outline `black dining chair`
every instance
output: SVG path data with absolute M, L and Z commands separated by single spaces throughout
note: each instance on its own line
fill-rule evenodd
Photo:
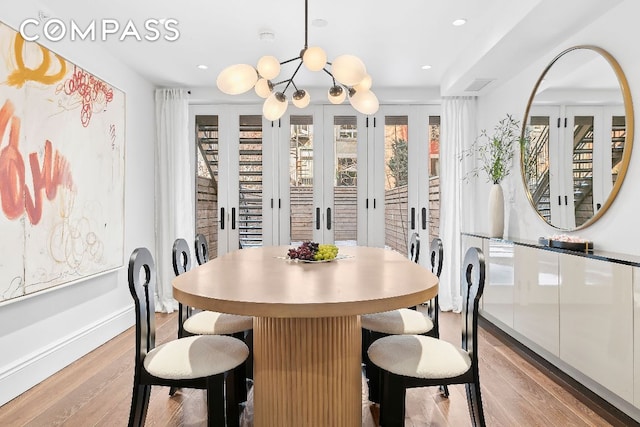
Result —
M 181 338 L 156 346 L 155 341 L 155 303 L 154 299 L 156 282 L 155 266 L 151 253 L 145 248 L 138 248 L 133 251 L 129 261 L 128 275 L 129 289 L 134 300 L 136 320 L 136 349 L 132 398 L 129 421 L 129 426 L 144 426 L 152 385 L 205 389 L 207 398 L 208 426 L 238 426 L 240 421 L 238 404 L 234 378 L 238 375 L 243 375 L 243 365 L 249 353 L 248 347 L 240 340 L 227 336 L 194 336 Z
M 203 311 L 195 312 L 192 308 L 179 303 L 179 322 L 178 329 L 179 337 L 194 335 L 231 335 L 240 338 L 244 338 L 245 332 L 253 329 L 253 317 L 223 313 L 211 311 Z M 188 247 L 184 239 L 177 239 L 173 248 L 173 265 L 176 276 L 182 274 L 190 269 L 190 255 Z M 195 241 L 195 247 L 196 259 L 199 266 L 208 261 L 208 246 L 205 237 L 201 234 L 197 234 Z
M 468 404 L 471 419 L 473 426 L 485 426 L 478 365 L 478 342 L 477 338 L 479 302 L 484 289 L 485 279 L 485 262 L 483 252 L 477 248 L 470 248 L 466 253 L 463 265 L 461 289 L 463 300 L 462 323 L 462 345 L 459 347 L 437 338 L 418 335 L 395 335 L 382 338 L 372 343 L 368 351 L 369 360 L 381 369 L 380 427 L 396 427 L 404 425 L 406 388 L 459 384 L 465 384 Z
M 252 339 L 253 317 L 212 311 L 196 311 L 191 307 L 179 303 L 179 314 L 178 337 L 197 335 L 229 335 L 243 340 L 252 349 Z M 177 239 L 173 248 L 173 261 L 174 272 L 177 276 L 189 270 L 191 265 L 191 257 L 187 243 L 184 239 Z M 206 237 L 199 233 L 195 238 L 195 252 L 197 264 L 201 265 L 209 261 L 209 251 Z M 251 351 L 246 364 L 246 372 L 247 378 L 253 378 L 253 359 Z
M 369 363 L 367 352 L 368 346 L 377 339 L 391 335 L 418 334 L 439 338 L 438 321 L 438 305 L 437 296 L 433 299 L 426 302 L 427 308 L 427 317 L 415 307 L 398 309 L 380 313 L 361 315 L 361 324 L 363 331 L 363 359 L 365 366 L 365 371 L 369 387 L 369 398 L 372 402 L 380 403 L 379 370 L 374 364 Z M 443 251 L 441 238 L 434 238 L 430 247 L 431 271 L 439 277 L 442 270 Z M 418 263 L 420 258 L 420 239 L 417 233 L 413 233 L 409 245 L 408 255 L 411 260 Z M 445 386 L 442 391 L 448 396 L 448 390 Z

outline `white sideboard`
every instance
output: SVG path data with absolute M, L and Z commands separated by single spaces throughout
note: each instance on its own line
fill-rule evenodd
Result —
M 531 241 L 494 239 L 474 233 L 462 233 L 462 252 L 473 245 L 483 250 L 487 263 L 487 278 L 480 311 L 482 316 L 636 420 L 640 421 L 640 257 L 602 252 L 577 252 L 552 248 Z

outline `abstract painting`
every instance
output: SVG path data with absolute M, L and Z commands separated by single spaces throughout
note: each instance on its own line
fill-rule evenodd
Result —
M 115 269 L 123 265 L 125 94 L 121 91 L 41 45 L 25 41 L 18 32 L 0 22 L 0 303 L 18 298 Z

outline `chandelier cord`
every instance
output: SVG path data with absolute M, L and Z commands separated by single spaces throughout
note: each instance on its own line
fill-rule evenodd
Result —
M 305 0 L 305 34 L 304 49 L 307 49 L 308 47 L 308 0 Z

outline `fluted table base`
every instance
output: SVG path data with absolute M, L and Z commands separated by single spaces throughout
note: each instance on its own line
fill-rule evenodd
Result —
M 254 426 L 259 427 L 313 426 L 352 427 L 361 426 L 361 340 L 360 317 L 350 316 L 323 318 L 272 318 L 254 317 Z

